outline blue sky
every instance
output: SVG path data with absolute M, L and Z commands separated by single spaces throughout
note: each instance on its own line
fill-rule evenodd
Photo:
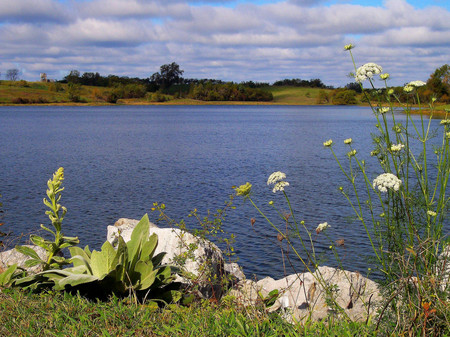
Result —
M 3 79 L 7 69 L 18 68 L 24 80 L 38 80 L 40 72 L 46 72 L 50 78 L 60 79 L 74 68 L 82 72 L 95 72 L 145 78 L 157 71 L 162 64 L 177 62 L 187 78 L 212 78 L 225 80 L 271 82 L 285 78 L 320 79 L 328 85 L 342 86 L 351 81 L 346 75 L 353 70 L 351 59 L 343 49 L 344 44 L 354 43 L 357 47 L 353 50 L 357 66 L 370 62 L 379 63 L 391 76 L 391 85 L 400 85 L 413 80 L 426 80 L 436 68 L 450 62 L 450 2 L 441 0 L 420 1 L 416 0 L 355 1 L 337 0 L 218 0 L 212 1 L 188 0 L 0 0 L 0 70 Z

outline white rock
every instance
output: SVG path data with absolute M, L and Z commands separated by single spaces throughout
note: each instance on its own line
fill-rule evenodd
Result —
M 42 271 L 42 265 L 39 265 L 31 267 L 25 267 L 25 262 L 32 258 L 19 252 L 15 249 L 8 250 L 0 253 L 0 269 L 5 270 L 11 265 L 16 264 L 20 267 L 23 268 L 32 273 L 37 273 Z M 34 249 L 35 251 L 41 259 L 46 260 L 47 258 L 47 252 L 42 248 L 38 246 L 32 245 L 23 245 L 25 246 Z
M 183 283 L 190 283 L 185 276 L 195 279 L 195 284 L 199 286 L 200 293 L 206 297 L 216 296 L 218 298 L 221 294 L 220 280 L 224 272 L 222 254 L 219 248 L 212 242 L 198 238 L 189 233 L 179 229 L 167 228 L 159 228 L 155 225 L 151 224 L 149 230 L 151 236 L 154 232 L 158 237 L 158 244 L 155 251 L 155 255 L 162 252 L 166 253 L 162 262 L 162 264 L 174 265 L 182 269 L 180 275 L 185 277 L 177 279 Z M 107 239 L 114 247 L 117 243 L 119 231 L 125 242 L 130 240 L 132 231 L 139 221 L 127 219 L 122 221 L 116 226 L 108 226 Z

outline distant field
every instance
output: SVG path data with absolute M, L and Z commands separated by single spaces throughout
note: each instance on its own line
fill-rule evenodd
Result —
M 82 86 L 80 97 L 80 102 L 74 103 L 69 100 L 67 89 L 67 84 L 44 83 L 40 82 L 10 81 L 0 81 L 0 105 L 5 104 L 9 105 L 14 104 L 50 104 L 73 105 L 87 104 L 92 105 L 109 105 L 104 99 L 105 93 L 111 90 L 111 88 L 99 87 Z M 283 105 L 316 105 L 318 95 L 321 90 L 325 91 L 330 96 L 332 89 L 307 88 L 297 87 L 281 86 L 279 87 L 267 87 L 262 89 L 273 93 L 274 100 L 270 102 L 266 102 L 202 101 L 185 98 L 177 99 L 172 99 L 166 102 L 161 103 L 151 102 L 145 98 L 135 99 L 119 99 L 116 104 L 139 105 L 149 104 L 166 105 L 243 105 L 268 105 L 272 104 Z M 442 105 L 436 108 L 441 111 L 441 114 L 445 114 L 444 109 L 450 109 L 450 105 Z M 54 87 L 59 85 L 59 89 Z
M 305 105 L 316 105 L 316 102 L 319 91 L 323 90 L 329 92 L 333 91 L 329 89 L 309 88 L 294 87 L 284 86 L 279 87 L 270 87 L 265 89 L 273 94 L 274 98 L 273 103 L 280 104 Z

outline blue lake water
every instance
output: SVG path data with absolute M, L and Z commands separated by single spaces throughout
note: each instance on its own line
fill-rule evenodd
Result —
M 344 267 L 364 272 L 367 268 L 364 257 L 371 251 L 364 230 L 359 223 L 351 220 L 352 211 L 338 190 L 341 185 L 348 186 L 330 152 L 321 144 L 332 137 L 338 155 L 345 156 L 346 150 L 342 140 L 353 137 L 354 146 L 369 163 L 372 144 L 370 133 L 375 131 L 375 119 L 368 107 L 275 106 L 110 106 L 104 107 L 0 107 L 0 191 L 4 210 L 2 231 L 10 231 L 15 234 L 28 233 L 49 222 L 42 201 L 45 196 L 46 182 L 60 165 L 65 168 L 65 189 L 61 202 L 68 210 L 63 227 L 66 235 L 79 235 L 82 244 L 98 249 L 106 237 L 106 227 L 122 217 L 139 219 L 147 212 L 152 221 L 157 221 L 157 214 L 151 211 L 153 202 L 165 203 L 168 215 L 177 220 L 185 219 L 189 228 L 194 226 L 193 219 L 186 216 L 196 207 L 200 214 L 222 207 L 232 192 L 231 186 L 252 182 L 254 200 L 265 210 L 270 210 L 267 204 L 272 199 L 283 211 L 287 208 L 280 195 L 274 195 L 266 184 L 268 176 L 275 171 L 286 172 L 290 186 L 286 189 L 298 219 L 303 219 L 309 229 L 314 230 L 319 223 L 327 221 L 331 226 L 328 234 L 331 239 L 346 239 L 341 251 Z M 235 199 L 236 210 L 231 210 L 224 224 L 226 230 L 236 235 L 235 249 L 240 263 L 247 275 L 283 277 L 284 268 L 276 233 L 247 201 Z M 330 258 L 325 264 L 334 265 L 326 236 L 314 237 L 318 253 Z M 250 218 L 256 218 L 253 229 L 250 223 Z M 406 118 L 399 114 L 398 120 Z M 432 126 L 440 124 L 437 119 Z

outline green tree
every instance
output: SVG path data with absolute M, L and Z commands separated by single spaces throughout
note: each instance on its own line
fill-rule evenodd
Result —
M 73 102 L 79 102 L 81 97 L 81 85 L 77 83 L 69 82 L 67 91 L 69 100 Z
M 150 78 L 150 82 L 152 82 L 159 86 L 161 89 L 165 89 L 169 88 L 172 84 L 179 84 L 183 78 L 181 77 L 184 72 L 185 71 L 181 70 L 178 64 L 174 62 L 170 64 L 165 64 L 160 67 L 160 72 L 154 73 Z
M 427 87 L 439 98 L 445 95 L 450 96 L 450 67 L 447 63 L 439 68 L 437 68 L 427 81 Z

